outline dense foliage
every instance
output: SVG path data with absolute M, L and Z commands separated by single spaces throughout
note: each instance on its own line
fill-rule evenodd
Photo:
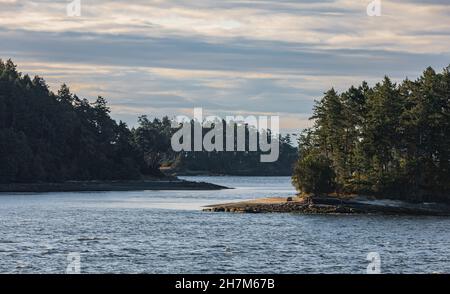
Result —
M 110 111 L 104 98 L 100 97 L 92 103 L 71 93 L 67 86 L 63 84 L 56 94 L 50 91 L 44 80 L 37 76 L 32 79 L 27 75 L 22 75 L 11 60 L 4 62 L 0 60 L 0 183 L 23 182 L 57 182 L 71 180 L 118 180 L 139 179 L 149 176 L 163 176 L 160 170 L 161 164 L 176 165 L 178 170 L 190 170 L 214 173 L 243 174 L 250 174 L 258 172 L 262 174 L 288 174 L 297 156 L 297 149 L 284 141 L 280 148 L 280 161 L 273 164 L 259 164 L 259 152 L 173 152 L 171 148 L 171 137 L 175 130 L 171 128 L 172 122 L 167 118 L 150 120 L 147 116 L 138 117 L 138 127 L 130 129 L 122 122 L 118 123 L 110 117 Z
M 204 151 L 191 152 L 182 151 L 177 154 L 176 160 L 173 165 L 174 169 L 182 174 L 215 174 L 230 175 L 253 176 L 290 176 L 292 173 L 292 169 L 298 157 L 298 149 L 292 144 L 290 135 L 278 135 L 279 152 L 279 156 L 277 160 L 273 162 L 261 162 L 261 154 L 266 154 L 269 152 L 263 152 L 259 147 L 260 133 L 247 125 L 245 127 L 245 151 L 224 152 L 220 151 Z M 256 141 L 256 151 L 249 151 L 250 130 L 255 133 Z M 226 140 L 228 128 L 226 122 L 222 120 L 223 140 L 223 146 L 226 146 Z M 214 123 L 210 128 L 202 127 L 202 138 L 214 128 Z M 237 125 L 234 125 L 234 144 L 237 145 Z M 194 125 L 193 120 L 190 125 Z M 239 150 L 236 146 L 234 150 Z M 191 150 L 194 149 L 192 144 Z M 269 138 L 273 136 L 269 134 Z
M 143 138 L 155 130 L 160 131 L 162 122 L 157 119 L 150 123 L 144 116 L 140 121 L 139 127 L 132 131 L 122 122 L 117 123 L 111 118 L 104 98 L 100 97 L 93 103 L 72 94 L 67 86 L 63 85 L 57 94 L 50 92 L 44 80 L 39 77 L 31 78 L 18 72 L 14 63 L 9 59 L 6 63 L 0 61 L 0 182 L 50 182 L 70 180 L 98 180 L 137 179 L 144 175 L 160 175 L 159 168 L 155 162 L 168 147 L 160 143 L 160 136 L 151 136 Z
M 329 90 L 320 101 L 316 102 L 313 118 L 315 122 L 314 127 L 305 131 L 299 139 L 299 159 L 294 170 L 293 183 L 300 192 L 308 194 L 325 194 L 330 192 L 345 193 L 363 193 L 413 201 L 450 201 L 450 78 L 449 67 L 441 73 L 437 73 L 429 67 L 417 81 L 406 80 L 397 85 L 387 77 L 372 88 L 365 83 L 358 87 L 352 87 L 340 95 L 333 89 Z

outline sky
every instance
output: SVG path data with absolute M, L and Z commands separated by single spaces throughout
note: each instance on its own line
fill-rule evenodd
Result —
M 81 16 L 68 16 L 66 7 L 70 0 L 0 0 L 0 59 L 13 59 L 21 72 L 44 77 L 54 92 L 65 82 L 77 96 L 93 100 L 100 94 L 109 100 L 113 118 L 125 121 L 131 126 L 136 124 L 137 116 L 145 114 L 151 117 L 186 115 L 192 116 L 193 107 L 202 107 L 207 114 L 223 116 L 228 115 L 279 115 L 281 127 L 286 132 L 297 131 L 311 125 L 310 117 L 314 103 L 330 87 L 342 91 L 365 80 L 372 86 L 386 75 L 398 82 L 405 78 L 416 79 L 428 65 L 439 71 L 450 64 L 450 0 L 381 0 L 381 16 L 368 16 L 366 9 L 371 0 L 249 0 L 245 1 L 207 0 L 150 1 L 138 0 L 81 0 Z

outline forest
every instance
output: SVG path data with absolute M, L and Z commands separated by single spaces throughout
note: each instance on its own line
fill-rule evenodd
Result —
M 337 195 L 363 194 L 411 201 L 450 202 L 450 67 L 445 68 L 442 73 L 437 73 L 430 67 L 415 81 L 407 79 L 398 84 L 394 83 L 387 77 L 373 87 L 364 82 L 358 87 L 351 87 L 343 93 L 337 93 L 333 88 L 326 92 L 320 101 L 316 101 L 312 118 L 315 126 L 304 131 L 299 140 L 299 159 L 295 166 L 292 178 L 293 184 L 301 194 L 310 195 L 339 194 Z
M 147 115 L 140 116 L 135 127 L 130 128 L 123 121 L 117 122 L 111 118 L 110 111 L 105 98 L 99 97 L 93 102 L 73 94 L 65 84 L 54 94 L 44 80 L 38 76 L 32 78 L 19 72 L 16 65 L 10 60 L 4 62 L 0 60 L 0 183 L 21 183 L 108 180 L 130 180 L 165 176 L 160 169 L 161 165 L 173 167 L 177 171 L 190 170 L 221 174 L 259 173 L 289 175 L 297 158 L 297 148 L 293 147 L 288 136 L 281 137 L 280 158 L 278 162 L 261 164 L 254 159 L 259 158 L 260 151 L 250 152 L 236 152 L 228 154 L 224 152 L 173 152 L 170 142 L 172 134 L 176 131 L 168 117 L 150 119 Z
M 238 123 L 232 125 L 234 139 L 235 151 L 208 151 L 204 150 L 199 152 L 185 151 L 181 151 L 176 154 L 178 155 L 172 163 L 172 169 L 181 174 L 195 174 L 224 175 L 249 176 L 291 176 L 293 167 L 298 157 L 298 150 L 289 133 L 284 136 L 278 134 L 279 156 L 275 162 L 261 162 L 261 154 L 268 154 L 260 150 L 260 140 L 265 140 L 254 126 L 249 126 L 248 124 Z M 222 146 L 226 146 L 226 138 L 229 130 L 225 121 L 212 123 L 210 127 L 203 127 L 202 130 L 203 137 L 214 128 L 216 123 L 222 124 L 221 129 L 224 132 L 222 137 L 223 141 Z M 239 142 L 238 135 L 238 127 L 242 129 L 245 135 L 245 146 L 241 146 L 246 151 L 236 151 Z M 249 142 L 252 137 L 256 138 L 255 143 L 257 151 L 250 151 Z M 270 129 L 268 137 L 271 142 L 275 136 L 270 134 Z M 193 150 L 193 143 L 191 143 L 192 147 L 189 149 Z M 192 137 L 195 137 L 192 130 Z M 195 124 L 192 120 L 190 124 Z
M 171 148 L 171 138 L 176 130 L 168 117 L 150 119 L 147 115 L 139 116 L 136 126 L 130 128 L 124 122 L 112 120 L 106 99 L 99 97 L 92 102 L 73 94 L 64 83 L 55 94 L 39 75 L 32 78 L 19 72 L 12 60 L 0 61 L 0 183 L 21 183 L 108 180 L 129 180 L 164 176 L 161 165 L 177 173 L 194 172 L 207 174 L 260 175 L 292 175 L 292 181 L 299 193 L 308 195 L 335 194 L 341 195 L 364 194 L 413 201 L 429 201 L 450 202 L 450 67 L 439 73 L 428 67 L 419 78 L 413 81 L 408 79 L 396 84 L 387 77 L 372 87 L 365 82 L 342 93 L 331 89 L 315 104 L 312 118 L 314 126 L 303 131 L 295 148 L 290 135 L 280 136 L 280 154 L 278 162 L 260 163 L 261 151 L 209 152 L 174 152 Z M 203 127 L 203 136 L 210 129 Z

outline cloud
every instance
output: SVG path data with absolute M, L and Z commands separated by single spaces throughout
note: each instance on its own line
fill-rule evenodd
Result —
M 364 13 L 369 0 L 304 1 L 170 1 L 126 1 L 82 0 L 82 17 L 72 18 L 65 15 L 65 7 L 69 1 L 39 1 L 7 2 L 6 7 L 0 13 L 0 26 L 10 29 L 21 29 L 48 32 L 87 32 L 103 34 L 131 34 L 150 37 L 173 36 L 186 36 L 210 38 L 219 42 L 231 38 L 238 38 L 289 42 L 293 41 L 306 43 L 324 48 L 373 48 L 414 52 L 446 52 L 450 41 L 444 35 L 418 39 L 414 33 L 425 28 L 429 31 L 448 29 L 450 7 L 443 1 L 428 1 L 420 3 L 416 1 L 382 1 L 383 9 L 383 16 L 378 18 L 369 17 Z M 443 19 L 439 23 L 434 19 Z
M 215 112 L 279 113 L 290 120 L 289 129 L 297 121 L 299 125 L 306 125 L 305 118 L 311 111 L 314 99 L 318 99 L 330 86 L 342 90 L 365 79 L 373 84 L 387 74 L 398 80 L 408 77 L 413 78 L 429 65 L 439 69 L 449 64 L 450 8 L 445 1 L 394 1 L 382 0 L 382 17 L 368 17 L 365 10 L 369 0 L 348 0 L 306 1 L 286 0 L 220 1 L 204 0 L 152 1 L 136 0 L 130 1 L 82 0 L 82 17 L 66 17 L 66 0 L 0 1 L 0 57 L 14 59 L 23 71 L 44 76 L 55 90 L 60 83 L 67 82 L 79 95 L 92 98 L 99 94 L 109 98 L 114 116 L 133 124 L 138 114 L 177 114 L 193 107 L 203 107 Z

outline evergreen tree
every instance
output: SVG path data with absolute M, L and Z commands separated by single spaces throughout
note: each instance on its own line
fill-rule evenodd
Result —
M 431 68 L 427 68 L 419 79 L 415 81 L 406 80 L 397 86 L 387 77 L 371 89 L 365 82 L 358 88 L 353 87 L 339 96 L 333 89 L 325 93 L 324 97 L 316 103 L 313 118 L 315 123 L 313 128 L 305 131 L 299 141 L 299 159 L 294 170 L 293 183 L 300 192 L 313 194 L 329 190 L 330 182 L 334 184 L 333 192 L 372 194 L 411 201 L 450 201 L 450 115 L 450 89 L 449 68 L 444 69 L 443 73 L 438 74 Z M 319 181 L 325 185 L 323 189 L 312 189 Z M 324 175 L 333 176 L 331 180 L 323 181 Z M 327 171 L 327 163 L 333 172 Z

